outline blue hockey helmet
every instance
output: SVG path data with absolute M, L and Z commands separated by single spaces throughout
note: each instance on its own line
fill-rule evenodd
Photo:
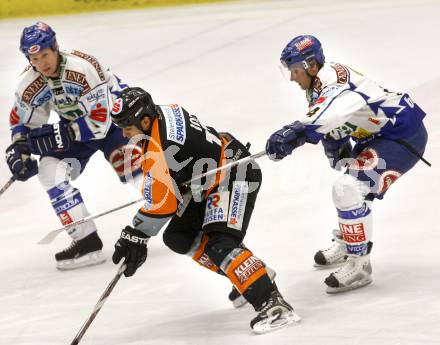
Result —
M 20 41 L 20 50 L 27 58 L 30 54 L 34 54 L 46 48 L 57 49 L 56 35 L 50 26 L 43 22 L 38 22 L 31 26 L 24 28 L 22 34 Z
M 295 64 L 301 63 L 304 68 L 307 69 L 310 67 L 309 61 L 313 59 L 322 66 L 324 64 L 325 58 L 321 44 L 319 40 L 315 37 L 311 35 L 302 35 L 296 37 L 289 42 L 282 52 L 280 60 L 283 65 L 288 68 Z

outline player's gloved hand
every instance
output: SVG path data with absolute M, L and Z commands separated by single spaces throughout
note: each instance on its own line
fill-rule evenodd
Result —
M 329 160 L 330 166 L 338 171 L 342 169 L 342 164 L 339 162 L 343 159 L 351 158 L 352 145 L 348 137 L 340 140 L 336 140 L 329 138 L 323 138 L 321 141 L 323 145 L 325 154 Z
M 38 163 L 35 159 L 31 158 L 30 153 L 29 147 L 25 140 L 20 140 L 10 145 L 6 150 L 6 160 L 14 179 L 21 181 L 25 181 L 38 173 Z
M 71 127 L 63 123 L 59 122 L 54 124 L 46 124 L 39 128 L 32 129 L 29 133 L 28 142 L 30 149 L 31 153 L 39 155 L 49 154 L 49 153 L 65 151 L 69 148 L 74 136 L 73 129 L 72 131 Z
M 306 128 L 304 124 L 299 121 L 296 121 L 293 123 L 285 126 L 271 135 L 266 144 L 266 151 L 270 159 L 275 161 L 280 160 L 287 156 L 291 154 L 294 149 L 304 144 L 306 140 L 305 132 Z
M 112 260 L 114 264 L 118 264 L 122 258 L 125 258 L 125 262 L 127 266 L 123 274 L 127 277 L 132 276 L 136 271 L 146 260 L 148 251 L 147 244 L 150 237 L 141 231 L 133 228 L 131 226 L 127 226 L 122 231 L 120 236 L 115 245 L 115 252 L 113 253 Z

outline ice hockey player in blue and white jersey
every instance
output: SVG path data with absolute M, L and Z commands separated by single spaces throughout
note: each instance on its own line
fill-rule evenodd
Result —
M 82 172 L 91 156 L 98 150 L 102 151 L 106 159 L 114 168 L 123 183 L 127 177 L 141 172 L 140 166 L 134 166 L 135 156 L 141 152 L 139 148 L 134 148 L 134 156 L 127 158 L 132 174 L 124 170 L 124 155 L 128 140 L 122 136 L 122 131 L 113 124 L 109 113 L 114 100 L 127 85 L 121 84 L 120 80 L 107 69 L 103 68 L 95 58 L 79 51 L 67 52 L 59 50 L 55 34 L 51 27 L 42 22 L 25 28 L 21 36 L 20 49 L 30 63 L 21 76 L 15 95 L 15 100 L 10 116 L 10 123 L 12 134 L 12 143 L 6 150 L 6 159 L 14 178 L 20 181 L 24 181 L 37 174 L 40 182 L 47 192 L 56 213 L 64 226 L 79 220 L 89 215 L 79 191 L 68 182 L 76 177 Z M 55 255 L 58 269 L 70 269 L 103 262 L 102 243 L 96 231 L 96 225 L 91 220 L 68 231 L 73 240 L 71 246 Z M 47 124 L 52 110 L 59 114 L 59 121 L 53 124 Z M 40 155 L 39 165 L 30 155 Z
M 294 149 L 306 143 L 315 143 L 321 142 L 332 167 L 339 170 L 346 169 L 344 173 L 334 182 L 332 194 L 339 221 L 339 229 L 333 231 L 334 239 L 332 246 L 315 254 L 315 266 L 328 267 L 339 265 L 339 269 L 329 275 L 325 281 L 328 293 L 337 293 L 361 287 L 372 282 L 370 256 L 372 245 L 372 203 L 374 199 L 382 199 L 391 184 L 408 171 L 421 159 L 429 165 L 422 156 L 427 142 L 427 132 L 422 121 L 426 114 L 408 95 L 389 91 L 367 77 L 343 64 L 326 62 L 321 44 L 315 36 L 306 35 L 296 37 L 286 46 L 281 55 L 281 62 L 290 76 L 290 80 L 296 82 L 305 91 L 309 105 L 309 111 L 304 117 L 286 126 L 272 134 L 266 143 L 266 150 L 272 160 L 279 160 L 291 154 Z

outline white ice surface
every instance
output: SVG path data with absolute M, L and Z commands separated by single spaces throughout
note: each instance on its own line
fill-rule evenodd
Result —
M 226 344 L 321 345 L 405 345 L 440 345 L 440 279 L 439 262 L 440 240 L 439 218 L 440 172 L 440 116 L 438 96 L 440 88 L 439 2 L 433 0 L 342 1 L 251 1 L 232 4 L 44 18 L 54 27 L 62 48 L 76 48 L 95 55 L 132 85 L 139 85 L 150 91 L 157 103 L 179 103 L 198 115 L 207 124 L 233 133 L 244 141 L 252 141 L 254 152 L 262 150 L 269 133 L 306 112 L 306 103 L 301 90 L 283 80 L 278 69 L 278 59 L 283 46 L 294 36 L 305 33 L 317 35 L 321 39 L 328 59 L 345 63 L 367 74 L 389 89 L 409 92 L 428 114 L 425 121 L 430 137 L 425 157 L 432 162 L 432 169 L 420 163 L 393 186 L 385 199 L 374 204 L 375 229 L 373 257 L 374 282 L 370 287 L 342 295 L 325 295 L 323 280 L 330 272 L 312 268 L 313 255 L 316 250 L 329 244 L 331 229 L 337 225 L 330 194 L 331 185 L 337 174 L 329 168 L 321 147 L 309 145 L 294 152 L 293 156 L 277 164 L 261 158 L 264 181 L 245 243 L 260 257 L 277 270 L 280 290 L 304 320 L 300 325 L 262 336 L 252 335 L 248 325 L 255 312 L 249 307 L 234 311 L 227 299 L 230 285 L 227 280 L 199 267 L 187 257 L 174 254 L 163 245 L 160 235 L 151 241 L 148 261 L 133 278 L 121 280 L 80 344 L 101 345 L 222 345 Z M 38 345 L 69 344 L 116 271 L 112 263 L 70 272 L 58 272 L 52 254 L 69 244 L 68 236 L 63 234 L 50 246 L 40 246 L 35 243 L 50 230 L 60 226 L 37 179 L 15 183 L 0 199 L 0 345 Z M 22 28 L 35 22 L 37 18 L 0 21 L 0 147 L 3 153 L 9 142 L 8 119 L 17 77 L 27 63 L 17 49 Z M 79 187 L 91 213 L 96 213 L 137 198 L 136 192 L 120 183 L 99 152 L 75 184 Z M 109 258 L 121 228 L 130 222 L 135 206 L 98 220 L 99 232 L 105 243 L 105 253 Z M 0 183 L 6 182 L 10 173 L 2 158 L 0 164 Z

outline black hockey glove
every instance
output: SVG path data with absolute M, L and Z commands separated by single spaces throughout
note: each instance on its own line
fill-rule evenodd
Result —
M 344 166 L 339 162 L 343 159 L 351 158 L 352 146 L 349 137 L 340 140 L 336 140 L 329 138 L 323 138 L 321 141 L 323 145 L 325 154 L 327 157 L 332 168 L 339 171 Z
M 60 122 L 53 124 L 46 124 L 39 128 L 36 128 L 30 131 L 28 141 L 31 153 L 39 155 L 49 154 L 55 152 L 61 152 L 69 149 L 71 142 L 74 138 L 74 134 L 72 128 L 66 124 Z
M 31 158 L 30 153 L 29 147 L 25 140 L 20 140 L 10 145 L 6 150 L 6 161 L 9 167 L 14 179 L 21 181 L 25 181 L 38 173 L 38 163 L 35 159 Z
M 113 264 L 118 264 L 122 258 L 125 258 L 125 262 L 127 266 L 124 272 L 125 277 L 131 277 L 136 271 L 146 260 L 148 251 L 147 247 L 147 243 L 150 237 L 141 231 L 135 229 L 130 226 L 126 226 L 122 231 L 120 236 L 115 245 L 115 251 L 112 257 Z

